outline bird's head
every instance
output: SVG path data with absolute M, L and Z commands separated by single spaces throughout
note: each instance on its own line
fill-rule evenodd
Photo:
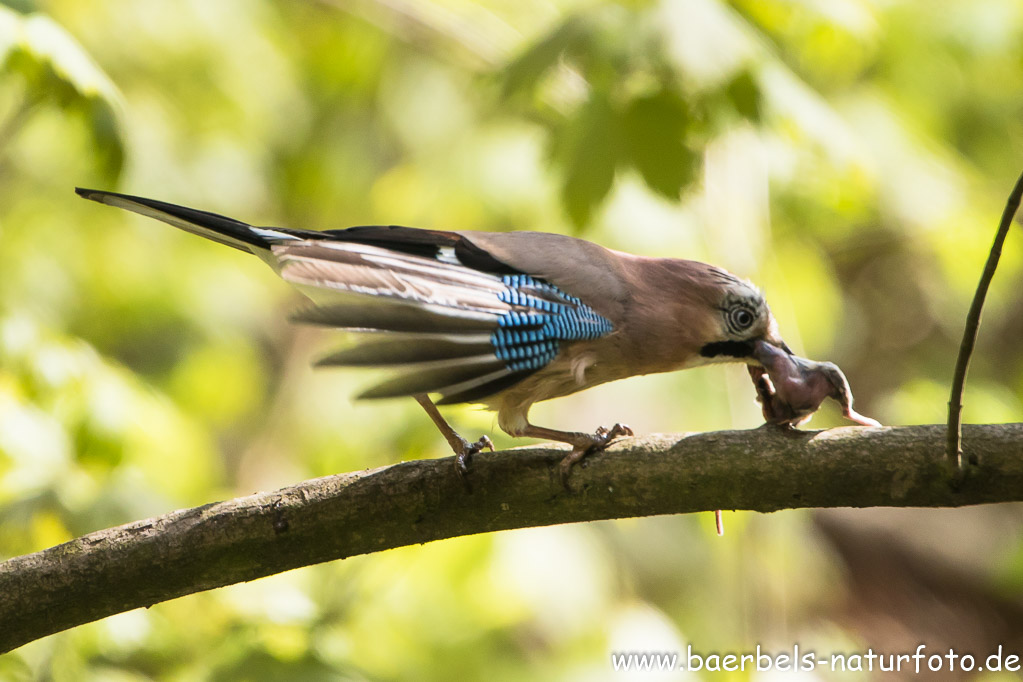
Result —
M 763 295 L 755 286 L 722 270 L 718 270 L 713 274 L 717 285 L 710 303 L 713 309 L 712 321 L 708 330 L 712 337 L 700 347 L 700 356 L 707 362 L 745 362 L 751 364 L 760 364 L 755 352 L 755 344 L 759 342 L 770 344 L 787 354 L 792 353 L 779 334 L 777 324 Z

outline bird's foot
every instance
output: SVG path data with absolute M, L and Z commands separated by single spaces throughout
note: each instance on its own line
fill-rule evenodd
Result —
M 485 448 L 493 452 L 495 448 L 489 436 L 483 435 L 476 442 L 472 443 L 460 437 L 461 441 L 461 448 L 456 452 L 455 461 L 456 470 L 459 476 L 464 480 L 467 478 L 472 457 L 480 452 Z
M 617 423 L 609 429 L 602 427 L 598 427 L 595 432 L 594 436 L 602 441 L 599 444 L 600 447 L 606 446 L 614 439 L 621 436 L 633 436 L 634 434 L 631 428 L 620 423 Z
M 572 451 L 562 459 L 559 469 L 561 481 L 566 491 L 570 491 L 569 480 L 572 468 L 588 455 L 605 447 L 617 437 L 634 435 L 632 429 L 625 425 L 617 423 L 609 429 L 600 426 L 593 435 L 585 434 L 585 437 L 574 443 Z

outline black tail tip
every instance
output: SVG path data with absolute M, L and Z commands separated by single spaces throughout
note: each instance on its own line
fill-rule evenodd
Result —
M 99 195 L 103 194 L 103 192 L 96 190 L 79 187 L 75 187 L 75 193 L 80 197 L 88 199 L 97 200 Z

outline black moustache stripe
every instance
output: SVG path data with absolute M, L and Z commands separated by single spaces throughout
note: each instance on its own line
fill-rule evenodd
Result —
M 753 343 L 750 341 L 724 341 L 722 342 L 714 342 L 706 344 L 700 349 L 700 355 L 707 358 L 726 356 L 737 358 L 745 358 L 752 357 L 753 353 Z

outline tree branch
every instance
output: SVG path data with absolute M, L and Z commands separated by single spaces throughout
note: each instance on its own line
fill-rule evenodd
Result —
M 387 467 L 311 480 L 280 490 L 179 511 L 87 535 L 64 544 L 0 563 L 0 654 L 38 638 L 106 616 L 204 590 L 253 579 L 320 562 L 461 535 L 579 521 L 727 509 L 767 511 L 801 507 L 948 506 L 1023 500 L 1023 424 L 966 426 L 966 451 L 979 462 L 957 486 L 944 458 L 945 428 L 939 425 L 872 429 L 851 427 L 822 431 L 786 431 L 776 428 L 683 435 L 657 435 L 621 440 L 573 471 L 573 493 L 564 492 L 557 471 L 564 449 L 540 446 L 476 456 L 471 477 L 474 492 L 467 494 L 449 459 L 406 462 Z
M 962 402 L 967 372 L 972 354 L 978 337 L 982 311 L 987 292 L 993 279 L 1000 257 L 1003 245 L 1023 197 L 1023 173 L 1018 179 L 1006 203 L 995 238 L 968 312 L 953 378 L 950 394 L 946 441 L 946 455 L 951 466 L 956 469 L 962 469 Z

